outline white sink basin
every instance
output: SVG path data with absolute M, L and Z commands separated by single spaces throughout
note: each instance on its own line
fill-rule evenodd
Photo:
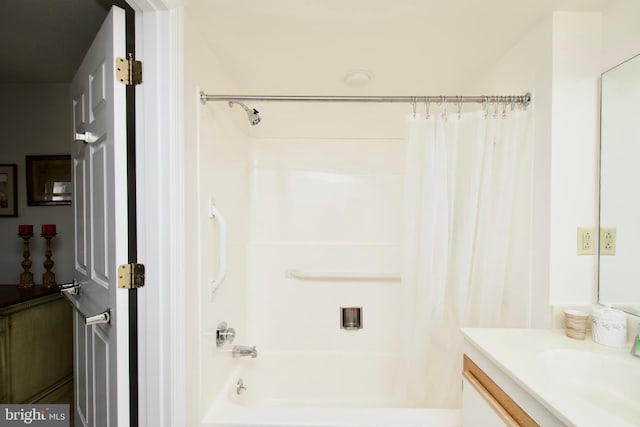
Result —
M 576 398 L 612 414 L 616 417 L 635 424 L 640 424 L 640 404 L 638 400 L 640 393 L 640 360 L 634 360 L 629 354 L 628 359 L 621 357 L 614 357 L 606 354 L 570 349 L 553 349 L 541 352 L 540 357 L 543 371 L 558 388 L 569 396 Z

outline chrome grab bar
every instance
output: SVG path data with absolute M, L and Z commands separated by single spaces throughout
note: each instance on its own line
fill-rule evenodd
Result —
M 77 304 L 77 300 L 70 295 L 78 295 L 79 293 L 80 284 L 74 281 L 68 284 L 63 284 L 59 286 L 62 295 L 72 306 L 85 321 L 85 326 L 100 324 L 111 324 L 112 316 L 112 311 L 110 308 L 96 315 L 88 315 L 83 312 Z
M 212 298 L 215 292 L 225 279 L 227 267 L 227 229 L 226 222 L 222 214 L 216 207 L 213 201 L 210 202 L 210 212 L 209 217 L 218 221 L 219 237 L 218 260 L 217 266 L 218 270 L 214 279 L 210 282 L 209 293 L 210 300 Z

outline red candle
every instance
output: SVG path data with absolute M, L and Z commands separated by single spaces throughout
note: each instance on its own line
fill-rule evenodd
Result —
M 47 236 L 56 234 L 56 225 L 54 224 L 42 224 L 41 233 L 43 235 L 47 235 Z
M 24 225 L 19 225 L 18 235 L 21 236 L 33 236 L 33 225 L 26 225 L 22 224 Z

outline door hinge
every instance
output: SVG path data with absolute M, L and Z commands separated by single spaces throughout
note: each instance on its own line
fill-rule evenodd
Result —
M 132 263 L 130 264 L 120 265 L 118 268 L 118 288 L 127 289 L 136 289 L 140 288 L 144 286 L 145 268 L 143 264 Z
M 116 79 L 122 83 L 129 86 L 142 84 L 142 62 L 133 59 L 132 55 L 129 55 L 129 59 L 116 58 Z

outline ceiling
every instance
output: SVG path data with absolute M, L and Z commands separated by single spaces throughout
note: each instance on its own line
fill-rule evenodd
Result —
M 110 2 L 101 0 L 1 0 L 0 7 L 0 83 L 70 82 L 74 74 L 106 15 Z
M 191 0 L 187 9 L 187 19 L 194 21 L 208 45 L 237 83 L 241 93 L 302 94 L 351 94 L 355 92 L 382 95 L 438 94 L 442 93 L 455 94 L 467 88 L 475 74 L 488 69 L 526 34 L 554 10 L 599 11 L 616 0 L 384 0 Z M 349 71 L 366 69 L 374 76 L 366 89 L 348 88 L 342 80 Z
M 346 87 L 342 80 L 348 71 L 364 69 L 372 73 L 373 78 L 368 87 L 359 91 L 381 94 L 407 94 L 452 91 L 466 87 L 471 76 L 492 64 L 541 20 L 555 10 L 599 11 L 614 0 L 270 0 L 186 0 L 188 17 L 193 17 L 210 47 L 214 51 L 245 93 L 351 93 L 358 90 Z M 113 0 L 1 0 L 0 5 L 0 83 L 69 82 L 105 16 Z

